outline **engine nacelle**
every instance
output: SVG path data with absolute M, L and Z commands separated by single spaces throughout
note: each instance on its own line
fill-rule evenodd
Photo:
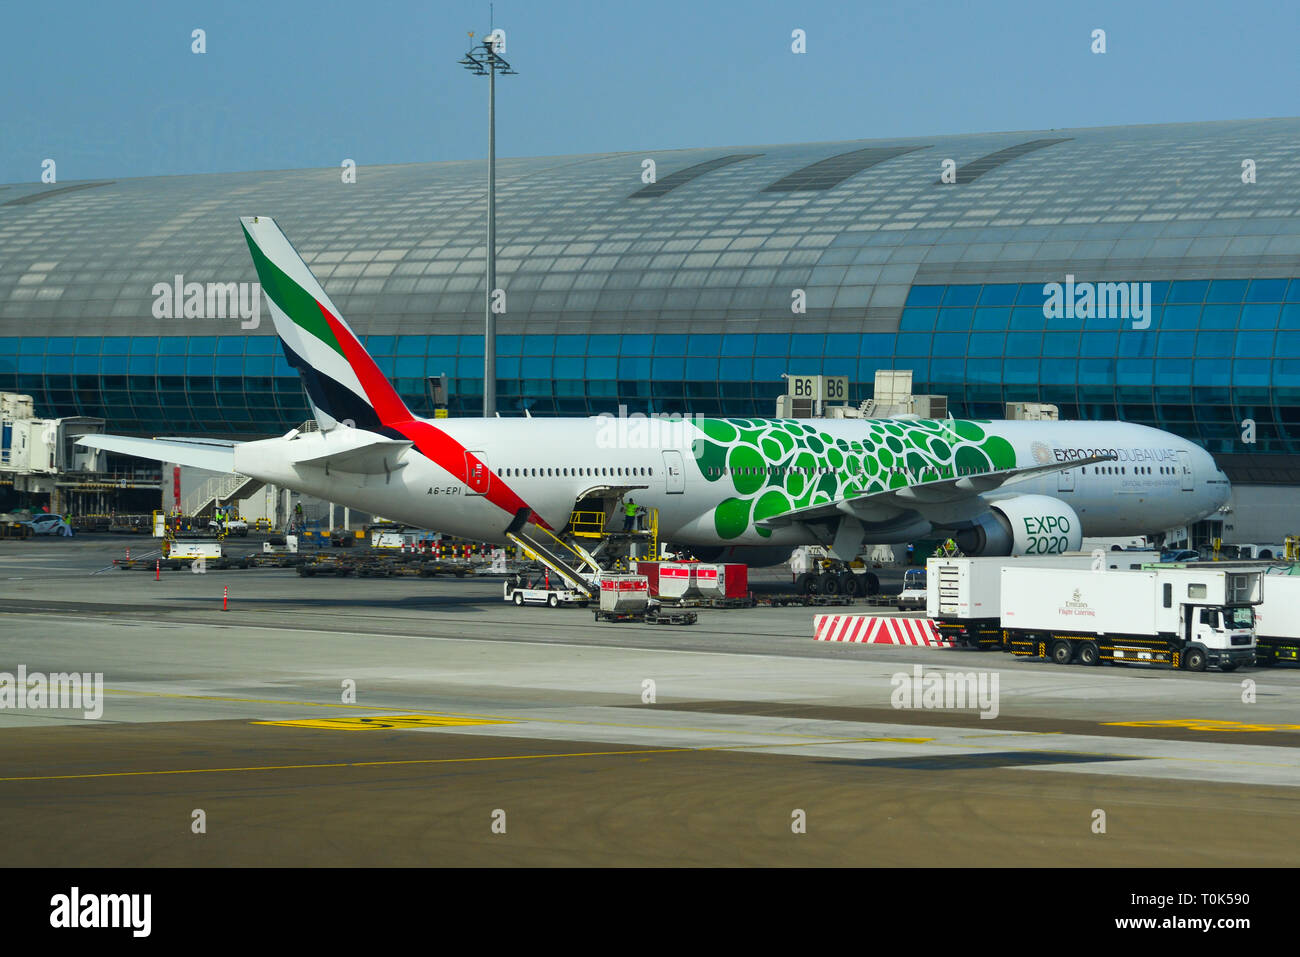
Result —
M 981 515 L 972 526 L 954 535 L 954 540 L 963 554 L 970 556 L 1056 555 L 1082 549 L 1082 524 L 1077 514 L 1069 505 L 1058 499 L 1041 495 L 1023 495 L 991 502 L 989 510 Z

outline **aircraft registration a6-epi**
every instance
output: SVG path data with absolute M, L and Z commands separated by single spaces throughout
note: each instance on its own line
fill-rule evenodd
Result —
M 599 502 L 611 514 L 621 496 L 658 510 L 660 537 L 706 558 L 765 564 L 784 561 L 794 546 L 820 543 L 847 560 L 865 545 L 951 536 L 967 555 L 1050 554 L 1079 549 L 1082 536 L 1138 536 L 1192 523 L 1214 512 L 1230 496 L 1227 478 L 1204 449 L 1172 434 L 1127 422 L 1092 422 L 892 419 L 612 418 L 421 418 L 407 408 L 275 221 L 266 217 L 244 217 L 242 226 L 286 356 L 301 376 L 318 428 L 295 429 L 282 437 L 237 443 L 89 435 L 81 443 L 116 452 L 242 475 L 423 528 L 499 544 L 530 522 L 560 533 L 578 502 Z

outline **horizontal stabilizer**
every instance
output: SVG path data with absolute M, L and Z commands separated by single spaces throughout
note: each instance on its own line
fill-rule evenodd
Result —
M 375 474 L 393 471 L 405 464 L 401 460 L 403 456 L 413 445 L 412 441 L 378 439 L 364 444 L 322 451 L 319 446 L 303 457 L 294 459 L 293 465 L 316 467 L 361 474 Z
M 223 473 L 234 473 L 234 446 L 179 440 L 160 440 L 96 434 L 88 434 L 76 439 L 78 444 L 115 453 L 128 455 Z

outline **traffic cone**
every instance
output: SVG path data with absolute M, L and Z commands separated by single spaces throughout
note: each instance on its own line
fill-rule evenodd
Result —
M 223 586 L 223 612 L 228 610 L 228 586 Z
M 155 564 L 155 580 L 160 582 L 160 560 L 156 559 Z

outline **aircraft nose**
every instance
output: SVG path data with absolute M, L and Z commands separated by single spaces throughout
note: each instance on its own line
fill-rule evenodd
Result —
M 1217 469 L 1214 477 L 1216 492 L 1215 496 L 1217 505 L 1221 506 L 1227 503 L 1231 494 L 1231 488 L 1230 483 L 1226 474 L 1222 469 Z

